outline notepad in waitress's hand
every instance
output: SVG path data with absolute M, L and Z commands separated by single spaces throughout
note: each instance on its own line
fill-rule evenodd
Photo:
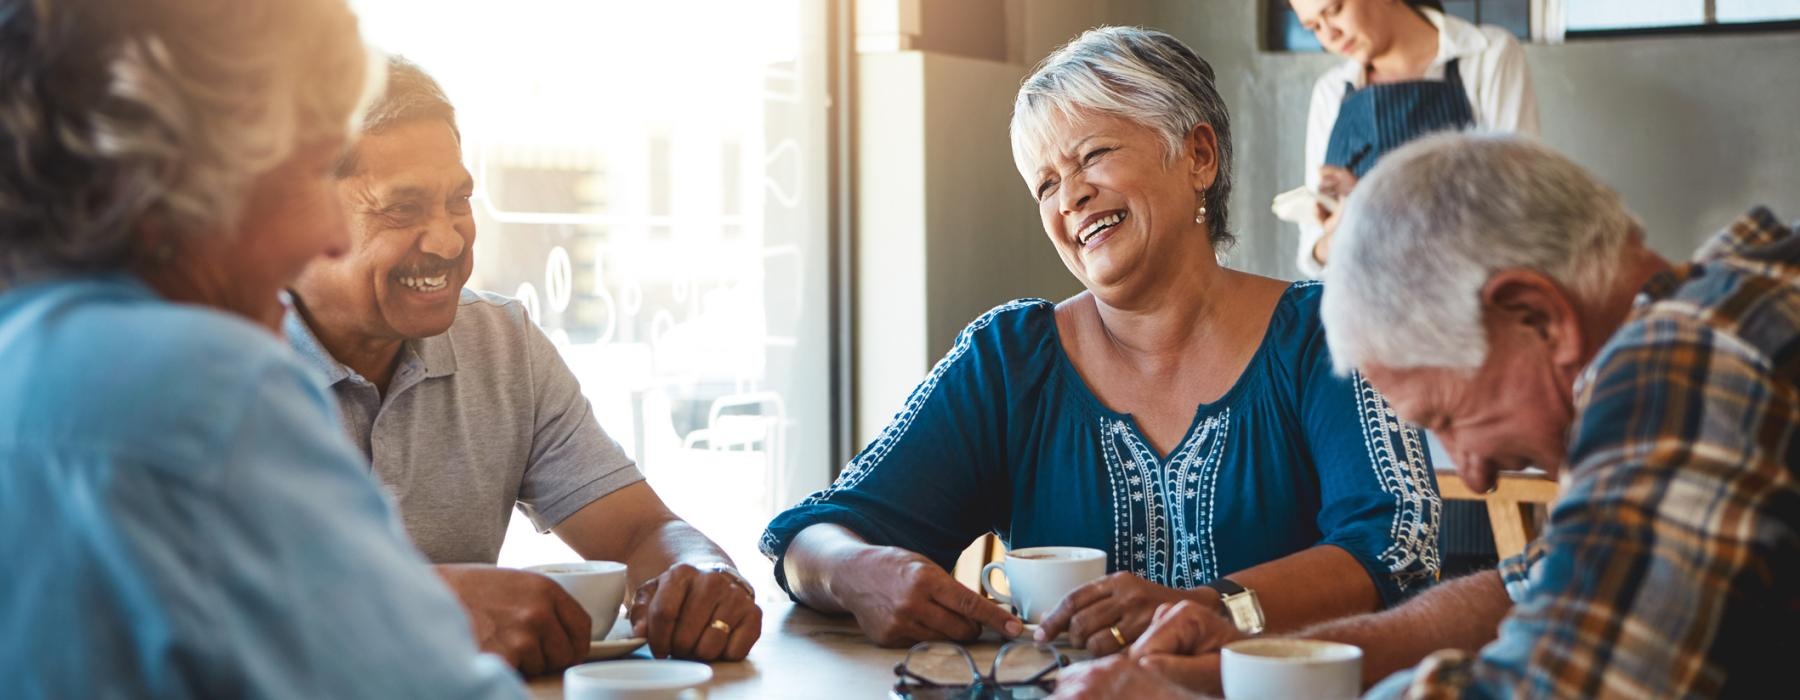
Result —
M 1276 195 L 1270 208 L 1282 220 L 1297 223 L 1319 223 L 1317 206 L 1322 205 L 1329 211 L 1336 212 L 1341 203 L 1338 198 L 1316 192 L 1304 186 Z

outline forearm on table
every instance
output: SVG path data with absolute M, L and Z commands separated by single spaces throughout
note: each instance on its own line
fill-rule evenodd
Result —
M 782 559 L 783 573 L 790 592 L 803 604 L 821 612 L 840 613 L 849 611 L 837 582 L 837 575 L 850 565 L 854 558 L 875 548 L 850 529 L 835 524 L 817 524 L 805 528 L 792 540 Z
M 1264 615 L 1265 629 L 1270 632 L 1290 631 L 1320 622 L 1374 611 L 1380 606 L 1380 597 L 1365 568 L 1348 552 L 1332 545 L 1320 545 L 1227 576 L 1230 580 L 1255 592 Z M 1220 605 L 1217 592 L 1205 587 L 1198 589 L 1202 602 L 1215 607 Z
M 633 586 L 655 578 L 677 564 L 685 563 L 700 567 L 721 565 L 736 566 L 724 551 L 690 524 L 672 515 L 648 529 L 637 541 L 624 560 L 629 568 L 628 576 Z
M 1395 672 L 1415 665 L 1430 653 L 1443 649 L 1457 649 L 1474 652 L 1496 638 L 1499 624 L 1511 609 L 1511 602 L 1497 573 L 1490 570 L 1441 583 L 1409 601 L 1390 610 L 1327 622 L 1302 630 L 1294 636 L 1348 643 L 1363 649 L 1363 668 L 1365 688 Z
M 667 508 L 647 483 L 639 482 L 603 497 L 585 506 L 555 526 L 554 531 L 584 559 L 624 562 L 628 567 L 628 578 L 634 587 L 662 574 L 679 562 L 700 565 L 721 563 L 730 564 L 731 560 L 718 546 Z

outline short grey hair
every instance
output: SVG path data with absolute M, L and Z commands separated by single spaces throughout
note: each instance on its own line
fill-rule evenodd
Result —
M 1619 195 L 1571 160 L 1526 137 L 1494 134 L 1446 133 L 1423 138 L 1388 155 L 1355 187 L 1343 211 L 1325 274 L 1321 311 L 1336 370 L 1343 374 L 1372 362 L 1391 368 L 1437 367 L 1472 370 L 1483 365 L 1487 352 L 1480 294 L 1492 275 L 1506 269 L 1532 269 L 1552 278 L 1582 304 L 1600 297 L 1615 285 L 1625 246 L 1642 226 L 1625 208 Z
M 1040 152 L 1047 140 L 1047 132 L 1054 119 L 1074 117 L 1084 112 L 1109 114 L 1149 126 L 1164 138 L 1167 158 L 1173 160 L 1180 152 L 1189 133 L 1199 124 L 1209 124 L 1217 138 L 1218 170 L 1214 184 L 1203 194 L 1210 239 L 1220 249 L 1233 241 L 1228 224 L 1228 209 L 1232 180 L 1232 142 L 1228 110 L 1215 85 L 1215 75 L 1211 65 L 1170 34 L 1142 28 L 1110 26 L 1088 30 L 1044 59 L 1023 83 L 1016 98 L 1010 127 L 1012 148 L 1016 155 Z
M 299 145 L 349 133 L 359 106 L 376 80 L 354 16 L 342 0 L 242 0 L 225 5 L 194 0 L 0 0 L 0 113 L 0 257 L 0 290 L 33 279 L 129 267 L 147 254 L 138 234 L 152 229 L 172 238 L 233 234 L 255 179 L 285 161 Z
M 364 110 L 361 122 L 363 134 L 377 134 L 401 123 L 424 119 L 441 120 L 449 126 L 460 144 L 461 138 L 454 107 L 437 81 L 416 64 L 398 54 L 387 58 L 385 90 Z M 358 172 L 359 164 L 357 151 L 354 146 L 347 150 L 336 166 L 335 175 L 340 178 L 348 177 Z

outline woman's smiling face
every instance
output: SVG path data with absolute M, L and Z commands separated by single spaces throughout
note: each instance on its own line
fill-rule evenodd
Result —
M 1213 254 L 1204 226 L 1195 222 L 1198 194 L 1211 186 L 1216 171 L 1217 155 L 1209 125 L 1196 127 L 1171 159 L 1167 142 L 1154 128 L 1111 114 L 1079 113 L 1051 119 L 1039 144 L 1015 154 L 1018 170 L 1037 204 L 1045 232 L 1070 271 L 1090 290 L 1098 293 L 1146 276 L 1136 273 L 1178 266 L 1190 250 Z

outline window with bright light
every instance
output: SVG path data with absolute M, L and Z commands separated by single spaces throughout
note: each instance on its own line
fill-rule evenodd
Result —
M 521 298 L 576 374 L 604 429 L 636 457 L 652 485 L 674 510 L 728 550 L 765 593 L 776 590 L 756 549 L 757 535 L 776 511 L 824 482 L 828 457 L 829 390 L 826 18 L 820 0 L 689 0 L 657 2 L 578 0 L 354 0 L 369 42 L 418 63 L 442 84 L 458 111 L 466 163 L 476 180 L 477 239 L 472 287 Z M 572 550 L 515 514 L 499 563 L 510 566 L 573 559 Z
M 1565 0 L 1567 30 L 1571 33 L 1607 31 L 1684 28 L 1771 23 L 1800 20 L 1800 0 Z

